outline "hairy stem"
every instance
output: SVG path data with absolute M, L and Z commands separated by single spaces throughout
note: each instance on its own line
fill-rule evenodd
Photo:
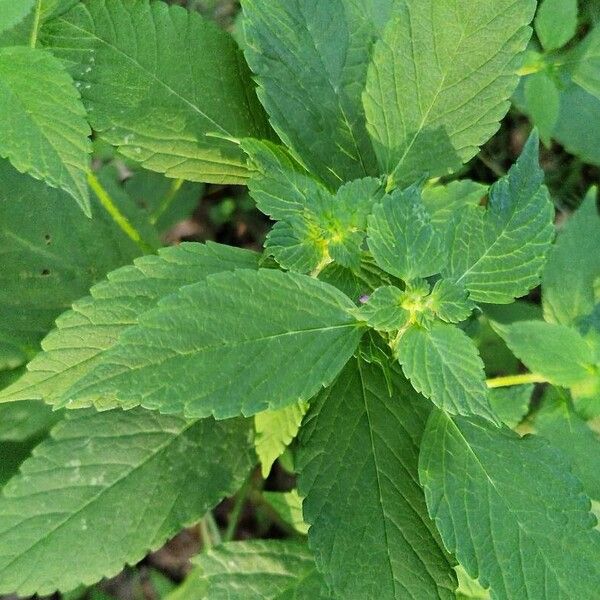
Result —
M 543 376 L 533 373 L 526 373 L 524 374 L 513 375 L 494 378 L 486 381 L 488 388 L 492 389 L 532 383 L 548 383 L 548 380 Z

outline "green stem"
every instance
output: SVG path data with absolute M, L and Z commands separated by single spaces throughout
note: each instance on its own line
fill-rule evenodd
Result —
M 235 502 L 229 518 L 227 528 L 224 535 L 224 541 L 226 542 L 233 541 L 241 515 L 242 510 L 249 494 L 253 486 L 253 474 L 252 472 L 246 480 L 236 496 Z
M 36 46 L 40 26 L 41 12 L 42 4 L 42 0 L 37 0 L 34 14 L 34 18 L 33 27 L 30 36 L 29 45 L 33 50 Z
M 212 512 L 208 512 L 199 523 L 199 528 L 204 550 L 210 550 L 212 547 L 220 545 L 222 542 L 220 533 Z
M 114 202 L 108 193 L 94 173 L 90 171 L 87 176 L 87 180 L 90 187 L 102 205 L 115 222 L 130 239 L 145 253 L 150 253 L 154 252 L 154 248 L 144 240 L 139 232 L 135 228 Z
M 158 208 L 153 215 L 149 218 L 151 224 L 155 225 L 159 219 L 171 205 L 176 197 L 184 182 L 184 179 L 175 179 L 171 184 L 169 189 L 163 199 L 162 199 Z
M 494 378 L 486 381 L 488 388 L 492 389 L 512 386 L 533 383 L 548 383 L 548 380 L 543 376 L 533 373 L 527 373 L 523 374 L 513 375 Z

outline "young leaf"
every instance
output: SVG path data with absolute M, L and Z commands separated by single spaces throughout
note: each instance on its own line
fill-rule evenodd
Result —
M 577 30 L 578 22 L 578 5 L 577 0 L 542 0 L 539 6 L 535 19 L 535 30 L 538 37 L 543 46 L 546 51 L 554 50 L 562 47 L 574 36 Z
M 532 133 L 518 161 L 511 169 L 508 175 L 491 187 L 488 208 L 476 207 L 458 213 L 448 240 L 450 257 L 445 275 L 466 287 L 474 301 L 502 304 L 511 303 L 515 298 L 525 294 L 538 283 L 541 271 L 554 234 L 553 220 L 554 210 L 547 188 L 543 184 L 544 174 L 539 165 L 539 142 L 537 134 Z
M 35 0 L 21 0 L 17 1 L 13 0 L 0 0 L 0 32 L 10 29 L 20 22 L 29 14 L 35 3 Z
M 494 325 L 495 330 L 499 333 L 516 356 L 533 372 L 545 377 L 553 384 L 568 387 L 582 382 L 598 374 L 598 367 L 594 365 L 595 359 L 593 349 L 576 330 L 562 325 L 546 323 L 542 321 L 521 321 L 512 325 Z
M 252 441 L 248 422 L 239 420 L 217 423 L 210 419 L 193 423 L 179 418 L 162 416 L 139 409 L 125 412 L 119 410 L 101 413 L 77 411 L 55 428 L 50 439 L 42 443 L 22 466 L 21 473 L 6 486 L 0 504 L 0 592 L 24 595 L 53 593 L 57 589 L 68 591 L 81 584 L 91 584 L 103 577 L 116 574 L 126 564 L 134 564 L 186 525 L 191 525 L 225 496 L 234 493 L 242 483 L 253 463 Z M 226 464 L 212 460 L 212 456 L 232 456 Z
M 111 0 L 97 0 L 86 4 L 80 3 L 65 15 L 45 25 L 42 42 L 69 65 L 80 87 L 93 129 L 107 142 L 118 147 L 120 153 L 150 169 L 174 178 L 215 183 L 243 183 L 249 175 L 242 150 L 232 141 L 248 136 L 269 137 L 266 120 L 254 93 L 248 70 L 233 38 L 196 14 L 162 2 Z
M 542 298 L 545 317 L 548 321 L 565 325 L 572 325 L 577 318 L 589 314 L 593 309 L 596 301 L 594 294 L 594 282 L 600 275 L 600 219 L 596 206 L 596 190 L 592 189 L 581 206 L 569 220 L 558 236 L 557 242 L 550 252 L 542 278 Z
M 250 416 L 267 409 L 278 409 L 298 401 L 311 399 L 322 387 L 330 384 L 356 349 L 365 328 L 350 315 L 354 303 L 336 289 L 315 279 L 298 274 L 264 270 L 258 271 L 241 270 L 209 276 L 205 282 L 185 287 L 162 301 L 157 308 L 143 315 L 138 324 L 122 333 L 116 346 L 104 355 L 100 364 L 70 390 L 68 394 L 75 405 L 87 404 L 130 407 L 138 405 L 168 413 L 181 413 L 193 417 L 213 415 L 220 419 L 239 415 Z M 280 376 L 279 367 L 286 364 L 285 377 Z
M 450 562 L 427 515 L 422 491 L 417 481 L 417 466 L 420 441 L 429 410 L 427 403 L 417 396 L 396 369 L 392 375 L 393 386 L 391 394 L 384 374 L 378 366 L 353 359 L 333 386 L 325 391 L 314 404 L 301 431 L 298 464 L 300 474 L 299 493 L 304 496 L 304 517 L 310 525 L 308 538 L 319 568 L 338 598 L 420 599 L 425 598 L 454 599 L 455 577 Z
M 392 11 L 394 0 L 361 3 L 354 0 L 330 0 L 323 2 L 300 0 L 292 3 L 282 0 L 243 0 L 244 32 L 247 40 L 246 57 L 259 82 L 259 96 L 269 115 L 271 123 L 281 138 L 316 175 L 335 188 L 345 181 L 378 174 L 375 156 L 365 128 L 361 96 L 364 85 L 371 46 Z
M 548 73 L 544 71 L 540 71 L 528 77 L 525 81 L 525 98 L 529 114 L 535 125 L 538 129 L 542 140 L 545 146 L 549 147 L 551 143 L 551 138 L 559 115 L 560 107 L 560 92 L 556 83 Z
M 161 298 L 177 291 L 180 287 L 200 281 L 209 275 L 238 268 L 258 268 L 259 255 L 250 251 L 209 243 L 205 245 L 188 243 L 161 250 L 158 256 L 147 256 L 136 260 L 134 264 L 108 274 L 108 280 L 93 287 L 90 296 L 77 301 L 70 310 L 57 320 L 57 329 L 49 334 L 42 342 L 43 351 L 28 365 L 28 372 L 10 387 L 0 393 L 0 401 L 43 399 L 46 403 L 60 405 L 65 404 L 69 388 L 98 364 L 104 352 L 114 346 L 122 332 L 137 323 L 140 315 L 153 308 Z
M 488 391 L 485 383 L 483 363 L 472 340 L 460 328 L 439 322 L 434 322 L 429 330 L 416 326 L 409 328 L 401 338 L 396 349 L 396 355 L 406 376 L 417 391 L 433 401 L 438 407 L 451 414 L 469 416 L 481 416 L 496 424 L 497 419 L 489 404 Z
M 263 478 L 267 478 L 276 459 L 280 457 L 296 436 L 308 407 L 307 403 L 301 402 L 284 407 L 278 410 L 261 412 L 255 415 L 254 419 L 256 432 L 255 443 L 256 452 L 260 462 Z
M 17 170 L 44 181 L 50 186 L 64 190 L 77 202 L 86 214 L 91 216 L 86 176 L 91 145 L 89 138 L 90 130 L 85 118 L 85 112 L 76 89 L 71 78 L 57 59 L 47 52 L 24 47 L 0 48 L 0 143 L 0 156 L 8 158 Z
M 303 521 L 302 508 L 302 499 L 295 489 L 290 492 L 285 493 L 269 492 L 263 492 L 263 496 L 271 505 L 280 517 L 287 523 L 293 526 L 296 531 L 304 535 L 308 534 L 308 525 Z
M 54 319 L 109 271 L 129 262 L 142 253 L 141 248 L 123 232 L 100 205 L 96 197 L 92 196 L 92 219 L 88 219 L 64 192 L 49 188 L 44 184 L 18 172 L 5 160 L 0 160 L 0 247 L 2 255 L 0 275 L 0 340 L 11 340 L 13 345 L 29 353 L 36 350 L 41 339 L 51 329 Z
M 597 520 L 590 514 L 590 500 L 582 494 L 581 484 L 571 473 L 563 455 L 540 438 L 533 436 L 520 437 L 507 428 L 495 428 L 482 421 L 449 416 L 436 410 L 428 422 L 421 447 L 419 474 L 426 496 L 428 508 L 449 551 L 453 553 L 470 576 L 476 577 L 484 587 L 491 586 L 493 598 L 500 600 L 518 600 L 594 598 L 600 574 L 600 532 L 593 530 Z
M 519 82 L 515 74 L 531 32 L 527 26 L 533 16 L 536 2 L 532 0 L 478 0 L 458 4 L 428 0 L 402 0 L 398 5 L 397 15 L 389 23 L 381 40 L 376 43 L 363 98 L 369 131 L 381 168 L 398 185 L 410 184 L 426 173 L 430 176 L 442 175 L 458 168 L 478 152 L 479 147 L 495 133 L 510 104 L 508 100 Z
M 315 566 L 314 559 L 305 544 L 287 540 L 254 540 L 246 542 L 236 542 L 225 544 L 197 556 L 192 562 L 200 567 L 201 574 L 198 578 L 198 583 L 205 586 L 205 592 L 198 600 L 284 600 L 293 599 L 328 600 L 332 598 Z
M 523 420 L 529 409 L 532 393 L 534 388 L 533 384 L 525 384 L 493 389 L 490 390 L 490 403 L 494 411 L 502 421 L 510 428 L 514 428 Z
M 445 262 L 441 241 L 433 227 L 421 201 L 421 190 L 417 185 L 402 192 L 397 191 L 388 196 L 379 204 L 375 206 L 369 219 L 368 232 L 368 245 L 373 257 L 379 266 L 389 273 L 407 281 L 430 276 L 439 273 L 444 266 Z
M 475 307 L 474 303 L 470 300 L 469 295 L 465 288 L 451 280 L 441 279 L 436 282 L 428 300 L 428 306 L 440 319 L 449 323 L 458 323 L 467 319 Z
M 360 319 L 365 321 L 370 327 L 380 331 L 396 331 L 406 326 L 409 322 L 411 315 L 409 311 L 402 307 L 405 299 L 405 293 L 401 290 L 393 286 L 385 286 L 377 289 L 370 295 L 367 302 L 355 311 L 356 316 Z

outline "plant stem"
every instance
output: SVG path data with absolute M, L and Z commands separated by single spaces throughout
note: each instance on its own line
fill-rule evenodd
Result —
M 42 0 L 37 0 L 34 15 L 34 20 L 32 30 L 30 36 L 29 44 L 30 48 L 34 49 L 36 47 L 39 30 L 40 24 L 41 12 L 42 4 Z
M 224 536 L 224 541 L 226 542 L 233 541 L 241 515 L 242 510 L 250 491 L 251 491 L 253 482 L 253 473 L 251 473 L 236 496 L 235 502 L 229 518 L 228 524 Z
M 526 373 L 524 374 L 513 375 L 494 378 L 486 381 L 488 388 L 492 389 L 532 383 L 548 383 L 548 380 L 543 376 L 533 373 Z
M 139 232 L 135 228 L 114 202 L 108 193 L 94 173 L 90 171 L 87 176 L 87 180 L 90 187 L 102 205 L 115 222 L 130 239 L 145 253 L 150 253 L 154 252 L 154 248 L 144 240 Z
M 199 528 L 204 550 L 210 550 L 212 547 L 220 545 L 222 542 L 218 527 L 211 512 L 208 512 L 199 523 Z
M 160 217 L 161 217 L 170 206 L 176 197 L 180 189 L 184 182 L 184 179 L 176 179 L 172 181 L 169 189 L 160 203 L 158 208 L 153 215 L 149 218 L 151 224 L 155 225 Z

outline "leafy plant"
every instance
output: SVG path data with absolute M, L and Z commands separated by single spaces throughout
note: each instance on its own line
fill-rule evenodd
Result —
M 555 210 L 540 166 L 538 133 L 533 131 L 510 171 L 489 186 L 460 177 L 462 168 L 497 131 L 518 85 L 536 8 L 535 0 L 477 0 L 461 4 L 444 0 L 295 0 L 243 0 L 241 50 L 231 36 L 192 11 L 149 0 L 36 1 L 18 7 L 0 1 L 0 189 L 2 276 L 0 451 L 19 443 L 19 454 L 0 471 L 0 592 L 27 595 L 77 591 L 138 562 L 184 527 L 200 521 L 205 547 L 186 580 L 164 597 L 178 599 L 398 598 L 595 599 L 600 581 L 600 536 L 591 503 L 600 501 L 597 418 L 600 414 L 600 223 L 594 189 L 553 245 Z M 160 248 L 160 235 L 192 209 L 203 184 L 246 184 L 258 209 L 275 222 L 260 252 L 208 242 Z M 544 0 L 533 21 L 546 62 L 577 34 L 577 5 Z M 282 527 L 288 539 L 233 541 L 242 503 L 255 495 Z M 572 52 L 586 57 L 569 77 L 592 97 L 598 80 L 592 34 Z M 524 80 L 526 103 L 546 142 L 561 129 L 533 106 L 551 85 L 538 77 Z M 285 493 L 259 492 L 254 467 L 268 477 L 276 461 L 298 476 L 295 488 Z M 230 524 L 222 537 L 210 512 L 222 498 L 237 494 Z M 541 284 L 543 315 L 521 299 Z M 110 146 L 94 163 L 124 160 L 91 170 L 92 131 L 96 147 Z M 492 379 L 486 355 L 509 357 Z M 123 187 L 114 176 L 119 163 L 135 173 Z M 530 370 L 519 374 L 517 358 Z

